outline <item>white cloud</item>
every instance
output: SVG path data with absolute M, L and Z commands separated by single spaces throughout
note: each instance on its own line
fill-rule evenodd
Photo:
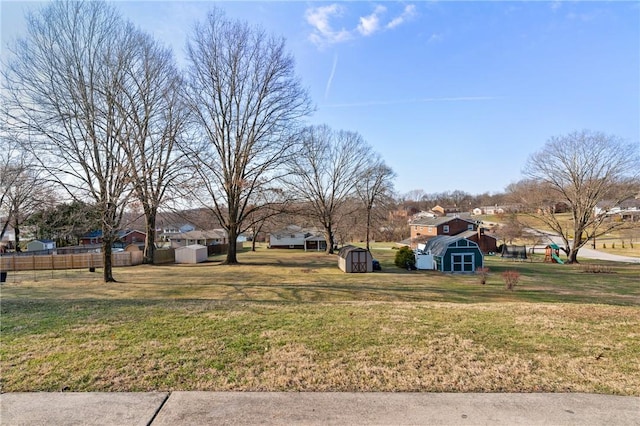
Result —
M 326 6 L 312 7 L 307 9 L 305 13 L 305 19 L 313 28 L 309 38 L 314 43 L 319 46 L 330 45 L 346 41 L 352 39 L 359 34 L 362 36 L 370 36 L 383 30 L 391 30 L 403 24 L 416 14 L 416 8 L 413 4 L 405 6 L 401 14 L 385 23 L 383 18 L 388 8 L 378 4 L 370 15 L 358 17 L 358 24 L 353 29 L 335 29 L 331 22 L 338 18 L 343 17 L 347 8 L 342 4 L 334 3 Z
M 351 36 L 350 32 L 344 29 L 338 30 L 334 30 L 329 22 L 331 17 L 343 15 L 343 7 L 337 4 L 331 4 L 331 5 L 307 9 L 305 16 L 308 23 L 313 27 L 313 31 L 310 37 L 311 41 L 319 45 L 336 43 L 348 40 Z
M 415 5 L 407 5 L 401 15 L 395 18 L 388 23 L 387 26 L 388 29 L 392 29 L 402 24 L 409 19 L 415 15 Z
M 372 14 L 360 18 L 360 22 L 357 28 L 360 33 L 365 36 L 368 36 L 376 32 L 380 29 L 380 16 L 386 12 L 386 8 L 383 6 L 377 6 Z
M 430 43 L 438 43 L 443 41 L 444 40 L 444 36 L 440 33 L 433 33 L 429 38 L 427 42 Z

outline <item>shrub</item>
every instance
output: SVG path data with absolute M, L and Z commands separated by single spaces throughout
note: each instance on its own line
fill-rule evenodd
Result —
M 482 285 L 486 284 L 486 280 L 489 272 L 489 268 L 487 267 L 480 267 L 476 269 L 476 273 L 478 274 L 480 282 Z
M 514 270 L 508 270 L 502 273 L 502 275 L 503 279 L 505 283 L 505 288 L 512 291 L 517 284 L 519 280 L 520 276 L 519 272 Z
M 404 246 L 399 249 L 396 253 L 394 262 L 397 267 L 402 268 L 410 269 L 414 269 L 416 263 L 414 254 L 410 247 Z

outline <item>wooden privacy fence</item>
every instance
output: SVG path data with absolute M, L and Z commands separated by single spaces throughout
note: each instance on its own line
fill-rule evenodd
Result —
M 164 249 L 156 249 L 154 252 L 154 264 L 159 265 L 157 264 L 175 263 L 175 248 L 170 248 Z
M 229 246 L 228 244 L 216 244 L 214 245 L 208 245 L 207 248 L 208 256 L 223 254 L 227 254 Z M 243 244 L 242 242 L 238 242 L 237 244 L 236 242 L 236 251 L 239 251 L 243 249 Z
M 103 258 L 102 253 L 85 253 L 81 254 L 53 255 L 17 256 L 4 256 L 0 257 L 0 271 L 17 271 L 40 270 L 99 268 L 103 267 Z M 121 252 L 112 254 L 112 265 L 115 267 L 138 265 L 142 263 L 143 257 L 143 251 L 132 252 Z

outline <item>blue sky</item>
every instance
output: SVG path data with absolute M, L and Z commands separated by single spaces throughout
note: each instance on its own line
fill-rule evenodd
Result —
M 296 59 L 298 75 L 318 108 L 308 122 L 359 132 L 398 174 L 394 185 L 400 194 L 419 188 L 428 193 L 461 190 L 471 193 L 500 192 L 509 184 L 518 180 L 528 156 L 541 148 L 548 138 L 587 128 L 613 134 L 633 143 L 640 142 L 640 2 L 479 2 L 359 2 L 186 2 L 118 1 L 114 3 L 126 17 L 170 46 L 183 64 L 185 39 L 195 21 L 203 20 L 214 3 L 226 11 L 229 17 L 245 20 L 287 39 L 287 46 Z M 38 7 L 40 3 L 2 1 L 2 45 L 24 31 L 23 9 Z

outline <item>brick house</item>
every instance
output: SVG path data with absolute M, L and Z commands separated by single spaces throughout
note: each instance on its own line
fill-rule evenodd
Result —
M 447 235 L 452 236 L 467 231 L 477 231 L 478 225 L 476 221 L 464 219 L 457 217 L 446 217 L 426 218 L 420 218 L 415 220 L 410 223 L 410 236 L 412 242 L 422 242 L 439 235 Z

